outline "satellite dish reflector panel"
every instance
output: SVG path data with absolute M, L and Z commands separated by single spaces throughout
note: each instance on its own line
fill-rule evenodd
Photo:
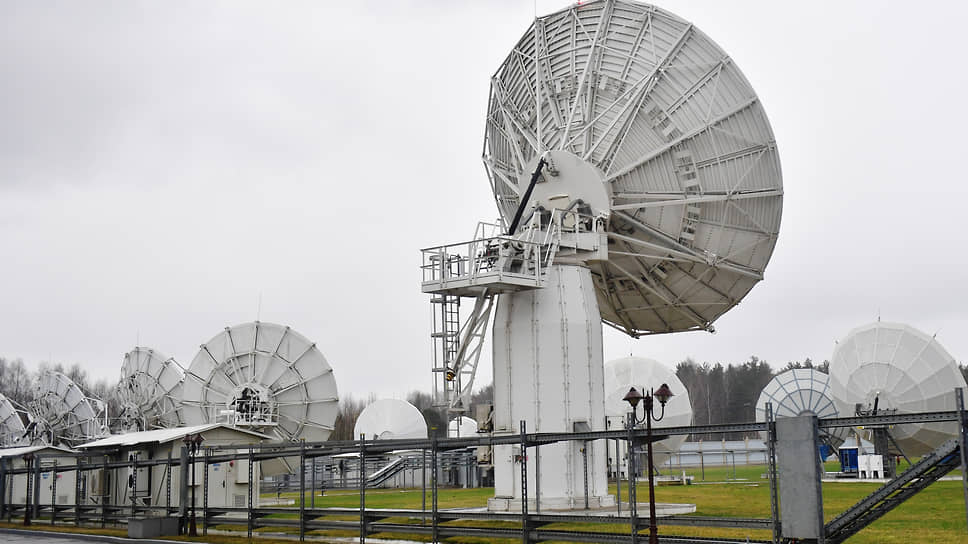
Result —
M 121 370 L 121 377 L 117 387 L 117 392 L 121 406 L 121 418 L 126 429 L 148 430 L 158 428 L 169 428 L 183 426 L 180 416 L 180 405 L 184 372 L 175 360 L 155 350 L 144 347 L 136 347 L 125 355 Z
M 841 416 L 854 415 L 858 403 L 864 411 L 872 409 L 876 398 L 879 412 L 894 410 L 902 413 L 956 410 L 954 388 L 966 388 L 966 383 L 955 360 L 936 339 L 908 325 L 897 323 L 875 322 L 855 329 L 837 344 L 830 363 L 830 389 Z M 900 424 L 892 429 L 892 434 L 907 455 L 924 455 L 958 433 L 958 425 L 954 423 Z
M 287 326 L 262 322 L 251 322 L 227 328 L 203 345 L 189 366 L 183 386 L 182 420 L 187 426 L 221 421 L 218 416 L 226 414 L 229 423 L 259 431 L 283 441 L 326 441 L 333 429 L 338 408 L 338 393 L 333 371 L 323 355 L 310 340 Z
M 8 398 L 0 393 L 0 444 L 4 447 L 8 447 L 16 445 L 24 445 L 26 437 L 26 429 L 22 418 L 19 413 Z
M 762 103 L 736 64 L 721 48 L 692 24 L 655 6 L 626 1 L 583 3 L 537 19 L 492 77 L 483 158 L 497 206 L 506 223 L 511 223 L 539 156 L 547 152 L 551 167 L 541 177 L 527 205 L 563 208 L 550 197 L 564 195 L 560 202 L 584 201 L 592 215 L 607 218 L 608 260 L 591 261 L 603 321 L 631 335 L 710 329 L 712 322 L 739 302 L 761 278 L 776 244 L 782 209 L 782 178 L 776 143 Z M 608 206 L 599 204 L 603 194 Z
M 829 389 L 830 376 L 814 368 L 803 368 L 787 370 L 775 376 L 761 391 L 756 406 L 756 421 L 766 421 L 766 403 L 772 403 L 774 418 L 791 417 L 811 413 L 820 418 L 838 418 L 838 411 Z M 843 438 L 835 437 L 838 445 Z M 766 433 L 761 433 L 765 439 Z
M 108 431 L 100 418 L 103 413 L 103 401 L 87 397 L 70 378 L 60 372 L 52 371 L 44 371 L 38 378 L 35 390 L 35 399 L 29 403 L 29 412 L 39 427 L 36 433 L 48 440 L 54 445 L 62 443 L 71 446 L 90 441 L 106 435 Z
M 423 439 L 428 437 L 426 422 L 422 413 L 413 405 L 406 401 L 395 399 L 382 399 L 368 404 L 360 414 L 354 427 L 354 438 L 365 435 L 366 440 L 383 439 Z
M 656 389 L 664 383 L 668 385 L 674 395 L 666 404 L 664 418 L 659 422 L 653 422 L 653 428 L 684 426 L 692 424 L 693 414 L 690 399 L 686 389 L 673 370 L 652 359 L 637 357 L 627 357 L 606 362 L 604 368 L 605 400 L 605 411 L 612 429 L 623 429 L 625 418 L 632 408 L 623 399 L 631 387 L 635 387 L 643 395 L 651 389 Z M 676 452 L 686 439 L 687 435 L 677 435 L 655 443 L 655 450 L 660 453 Z M 662 410 L 656 402 L 656 416 Z
M 461 416 L 451 420 L 448 425 L 448 437 L 451 438 L 476 436 L 479 427 L 477 421 L 469 417 Z

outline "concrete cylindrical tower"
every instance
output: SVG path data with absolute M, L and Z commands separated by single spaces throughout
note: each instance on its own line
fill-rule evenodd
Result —
M 583 266 L 557 264 L 548 269 L 545 288 L 504 295 L 499 300 L 493 329 L 494 397 L 494 434 L 514 434 L 519 432 L 521 419 L 526 422 L 528 432 L 567 432 L 584 429 L 605 430 L 602 325 L 590 269 Z M 540 475 L 536 469 L 536 454 L 528 451 L 529 509 L 534 507 L 535 493 L 540 492 L 541 508 L 562 509 L 584 506 L 585 481 L 588 485 L 589 507 L 614 505 L 614 497 L 608 495 L 605 467 L 605 445 L 597 442 L 588 443 L 584 460 L 581 442 L 564 442 L 540 447 Z M 495 497 L 488 502 L 491 510 L 520 510 L 520 466 L 516 460 L 519 447 L 507 445 L 494 447 Z

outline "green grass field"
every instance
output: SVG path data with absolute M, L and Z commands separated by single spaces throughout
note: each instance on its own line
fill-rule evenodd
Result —
M 852 538 L 847 542 L 859 544 L 900 543 L 912 541 L 938 543 L 968 543 L 961 481 L 939 481 L 906 502 Z M 735 468 L 706 468 L 704 482 L 698 469 L 685 469 L 686 474 L 694 477 L 693 485 L 656 487 L 657 502 L 694 503 L 699 516 L 769 518 L 770 514 L 769 483 L 762 477 L 766 467 L 740 465 Z M 880 483 L 831 482 L 823 484 L 825 519 L 830 520 L 876 489 Z M 421 509 L 422 490 L 387 490 L 367 491 L 367 507 Z M 491 488 L 475 489 L 441 489 L 438 500 L 439 508 L 475 507 L 484 505 L 493 492 Z M 771 535 L 766 531 L 664 526 L 660 524 L 660 534 L 768 539 Z M 315 498 L 315 507 L 359 507 L 359 495 L 354 490 L 334 490 Z M 622 527 L 611 525 L 571 525 L 567 528 L 622 531 Z M 637 496 L 640 502 L 648 501 L 648 486 L 640 483 L 637 488 Z M 480 543 L 480 539 L 462 539 L 453 542 Z M 627 485 L 622 485 L 622 499 L 627 502 Z M 296 500 L 298 494 L 290 493 L 282 495 Z M 832 463 L 827 470 L 836 470 Z M 616 492 L 614 482 L 610 492 Z M 390 535 L 372 535 L 376 538 Z
M 967 543 L 964 500 L 960 481 L 937 482 L 849 540 L 853 544 L 867 544 L 921 542 L 945 544 Z M 685 469 L 686 474 L 694 477 L 693 485 L 656 487 L 657 502 L 696 504 L 698 516 L 770 518 L 769 483 L 763 477 L 765 466 L 740 466 L 734 468 L 707 468 L 704 481 L 699 469 Z M 831 519 L 877 488 L 877 483 L 832 482 L 823 484 L 825 519 Z M 422 497 L 420 489 L 376 489 L 367 491 L 367 508 L 421 509 Z M 446 488 L 439 491 L 439 508 L 480 507 L 494 494 L 491 488 L 467 489 Z M 732 529 L 662 526 L 660 521 L 660 534 L 694 536 L 769 539 L 769 532 Z M 313 499 L 316 508 L 336 507 L 359 508 L 359 494 L 353 490 L 331 489 Z M 545 528 L 625 532 L 624 526 L 597 524 L 561 524 Z M 448 539 L 455 544 L 512 544 L 518 540 L 488 540 L 470 537 Z M 69 525 L 62 525 L 53 530 L 123 535 L 124 529 L 76 529 Z M 356 530 L 310 532 L 314 539 L 358 536 Z M 217 544 L 239 542 L 239 536 L 210 535 L 196 540 Z M 514 522 L 457 521 L 447 525 L 463 525 L 518 526 Z M 419 536 L 382 533 L 370 537 L 428 540 Z M 647 484 L 639 484 L 637 490 L 639 502 L 648 501 Z M 259 533 L 293 533 L 292 528 L 264 528 Z M 297 517 L 293 511 L 281 508 L 273 517 Z M 257 542 L 274 544 L 293 540 L 262 537 Z M 420 523 L 420 519 L 397 518 L 391 521 L 402 523 Z M 218 528 L 245 532 L 244 526 L 225 525 Z M 42 519 L 33 527 L 40 530 L 52 529 Z M 356 520 L 357 516 L 328 516 L 328 519 Z M 622 499 L 627 502 L 627 485 L 622 485 Z M 297 493 L 284 493 L 283 498 L 298 499 Z M 0 522 L 0 527 L 23 528 L 18 524 L 6 525 Z M 276 493 L 265 493 L 263 497 L 274 498 Z M 175 540 L 191 541 L 186 536 Z M 614 482 L 610 492 L 616 492 Z M 430 499 L 428 492 L 427 503 L 429 509 Z

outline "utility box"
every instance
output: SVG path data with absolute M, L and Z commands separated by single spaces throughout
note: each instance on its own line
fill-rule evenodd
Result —
M 883 456 L 881 455 L 874 455 L 867 454 L 858 456 L 858 470 L 860 479 L 876 479 L 885 478 Z
M 178 535 L 179 521 L 178 517 L 150 517 L 146 518 L 132 518 L 128 520 L 128 538 L 155 538 L 161 536 L 174 536 Z
M 817 417 L 806 415 L 776 419 L 777 444 L 776 451 L 779 482 L 781 525 L 783 538 L 809 542 L 823 542 L 824 531 L 821 486 L 822 469 L 817 455 L 818 436 Z

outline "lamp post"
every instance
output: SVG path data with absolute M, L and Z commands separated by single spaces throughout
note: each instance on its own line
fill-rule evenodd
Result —
M 196 486 L 195 469 L 195 465 L 196 455 L 204 439 L 200 433 L 193 435 L 189 434 L 184 437 L 183 441 L 190 456 L 191 478 L 191 511 L 188 536 L 194 537 L 199 535 L 197 533 L 196 516 L 196 501 L 195 490 Z
M 623 399 L 629 403 L 632 409 L 629 419 L 629 436 L 634 437 L 632 430 L 636 424 L 646 423 L 649 496 L 650 515 L 649 536 L 649 544 L 658 544 L 653 474 L 654 470 L 652 426 L 652 421 L 661 421 L 664 416 L 665 405 L 673 395 L 667 384 L 663 383 L 658 390 L 648 392 L 644 396 L 632 386 Z M 638 403 L 643 400 L 644 412 L 642 419 L 637 418 L 636 410 Z M 661 414 L 656 418 L 654 414 L 654 400 L 658 400 L 661 406 Z M 634 442 L 629 443 L 629 459 L 632 460 L 634 455 Z M 634 517 L 637 510 L 635 505 L 630 505 L 633 516 L 633 523 L 635 522 Z M 633 473 L 632 482 L 632 490 L 635 485 L 635 478 Z M 635 493 L 630 493 L 630 503 L 633 497 Z M 634 464 L 630 463 L 630 471 Z M 632 533 L 634 539 L 636 530 Z

